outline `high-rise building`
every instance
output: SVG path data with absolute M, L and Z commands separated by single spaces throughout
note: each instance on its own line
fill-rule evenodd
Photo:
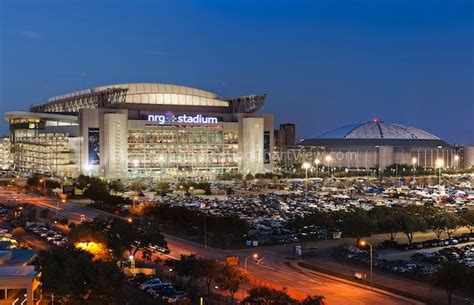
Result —
M 295 124 L 289 123 L 285 123 L 287 124 L 281 124 L 277 133 L 278 133 L 278 144 L 279 150 L 283 150 L 288 147 L 292 147 L 295 146 Z

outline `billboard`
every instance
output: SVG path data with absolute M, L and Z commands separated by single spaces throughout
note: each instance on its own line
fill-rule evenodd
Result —
M 226 264 L 230 266 L 238 266 L 240 261 L 240 257 L 238 256 L 227 256 L 226 259 Z
M 100 161 L 100 151 L 99 132 L 99 128 L 89 128 L 88 131 L 88 164 L 91 165 L 99 165 Z

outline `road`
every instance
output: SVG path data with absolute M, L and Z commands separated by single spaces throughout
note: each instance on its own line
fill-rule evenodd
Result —
M 294 268 L 285 264 L 286 251 L 275 251 L 271 248 L 261 248 L 257 250 L 264 259 L 259 265 L 249 259 L 247 271 L 258 281 L 278 289 L 287 288 L 290 295 L 300 298 L 308 294 L 325 296 L 328 305 L 344 305 L 348 304 L 361 305 L 368 304 L 372 305 L 421 304 L 418 302 L 387 293 L 380 293 L 367 288 L 326 277 L 312 272 Z M 19 201 L 33 204 L 39 207 L 48 209 L 55 213 L 61 218 L 65 217 L 73 221 L 79 221 L 81 213 L 89 220 L 99 216 L 112 216 L 108 213 L 93 209 L 81 204 L 70 202 L 60 203 L 58 208 L 56 202 L 48 198 L 26 194 L 6 194 L 0 188 L 0 202 L 6 202 L 14 196 L 18 197 Z M 166 239 L 171 251 L 170 256 L 178 258 L 182 254 L 189 254 L 194 253 L 201 256 L 223 260 L 229 255 L 238 255 L 241 259 L 241 265 L 247 256 L 251 255 L 253 249 L 228 251 L 210 248 L 189 241 L 166 235 Z

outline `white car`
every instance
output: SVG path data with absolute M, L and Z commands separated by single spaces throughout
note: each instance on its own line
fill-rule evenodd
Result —
M 158 278 L 154 278 L 156 279 L 152 279 L 140 285 L 140 289 L 145 290 L 158 287 L 165 285 L 169 285 L 170 283 L 166 281 L 164 281 Z

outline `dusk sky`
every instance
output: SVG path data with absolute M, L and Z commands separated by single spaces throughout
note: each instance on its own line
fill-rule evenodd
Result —
M 0 20 L 1 36 L 0 113 L 11 110 L 27 110 L 30 104 L 42 102 L 51 96 L 96 86 L 116 83 L 141 82 L 173 83 L 210 90 L 226 97 L 257 93 L 268 93 L 264 111 L 275 114 L 275 124 L 290 122 L 296 123 L 299 139 L 337 127 L 378 118 L 386 122 L 403 124 L 427 130 L 453 144 L 474 144 L 474 1 L 395 0 L 317 1 L 46 1 L 0 0 Z M 7 134 L 7 125 L 2 116 L 0 134 Z

